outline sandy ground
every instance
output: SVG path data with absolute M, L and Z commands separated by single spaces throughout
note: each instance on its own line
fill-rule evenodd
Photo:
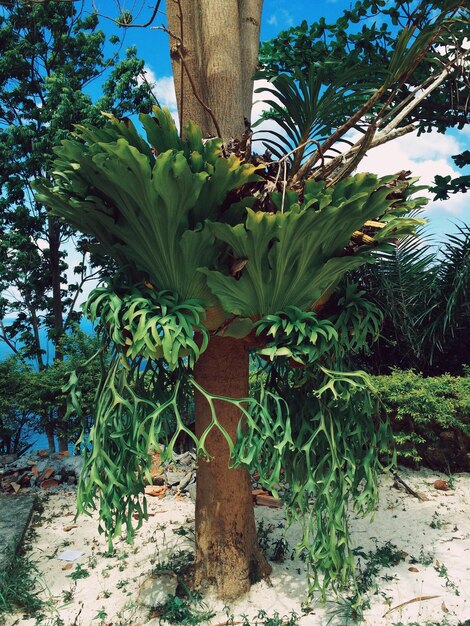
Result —
M 192 549 L 194 505 L 188 496 L 168 495 L 163 499 L 149 498 L 150 519 L 138 532 L 134 545 L 130 546 L 122 539 L 115 542 L 115 555 L 107 556 L 105 539 L 98 534 L 96 518 L 81 517 L 72 529 L 75 502 L 73 493 L 64 491 L 44 497 L 44 512 L 36 515 L 27 541 L 29 558 L 36 563 L 40 573 L 41 596 L 49 604 L 40 622 L 17 615 L 7 617 L 7 626 L 19 624 L 23 626 L 155 626 L 160 622 L 138 602 L 139 590 L 157 564 L 175 562 L 175 552 Z M 397 566 L 381 569 L 371 590 L 365 598 L 371 604 L 364 614 L 366 625 L 375 626 L 437 623 L 455 625 L 470 620 L 470 474 L 454 475 L 455 488 L 446 492 L 434 489 L 434 480 L 447 477 L 425 470 L 418 472 L 403 470 L 399 473 L 412 488 L 427 496 L 428 500 L 421 501 L 393 485 L 392 476 L 382 477 L 380 491 L 380 504 L 373 520 L 351 518 L 353 542 L 367 553 L 391 541 L 403 555 L 403 559 Z M 220 625 L 227 624 L 227 615 L 232 615 L 233 623 L 239 623 L 243 614 L 250 616 L 250 626 L 258 623 L 254 617 L 262 608 L 271 616 L 276 612 L 283 617 L 294 611 L 299 615 L 298 626 L 325 626 L 338 606 L 335 596 L 324 606 L 315 601 L 307 614 L 301 611 L 306 592 L 305 565 L 300 559 L 290 559 L 300 528 L 281 529 L 285 516 L 282 510 L 256 506 L 256 519 L 272 526 L 268 539 L 272 542 L 284 536 L 290 546 L 285 563 L 274 563 L 270 583 L 264 581 L 254 585 L 249 593 L 228 607 L 209 595 L 204 598 L 205 604 L 217 614 L 207 624 Z M 70 565 L 57 558 L 65 550 L 82 550 L 85 554 Z M 74 579 L 69 576 L 78 570 L 87 572 L 87 577 Z M 346 624 L 345 617 L 331 619 L 330 624 Z

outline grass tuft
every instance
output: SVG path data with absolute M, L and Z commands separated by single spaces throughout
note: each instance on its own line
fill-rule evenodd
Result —
M 0 574 L 0 622 L 3 615 L 22 611 L 25 615 L 34 616 L 43 608 L 44 602 L 37 597 L 41 591 L 39 584 L 39 573 L 36 567 L 33 563 L 23 556 L 16 554 L 9 559 L 9 565 Z

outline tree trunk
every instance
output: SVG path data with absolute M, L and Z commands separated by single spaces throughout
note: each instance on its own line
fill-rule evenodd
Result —
M 53 337 L 54 349 L 54 360 L 62 362 L 64 359 L 63 349 L 61 343 L 64 333 L 64 312 L 62 300 L 61 275 L 61 227 L 59 221 L 51 216 L 48 216 L 48 232 L 50 256 L 50 265 L 52 288 L 52 307 L 54 331 Z M 68 450 L 68 438 L 65 434 L 60 432 L 61 423 L 64 424 L 64 419 L 66 412 L 66 405 L 64 403 L 57 405 L 57 422 L 58 448 L 59 452 L 64 452 Z
M 48 422 L 45 426 L 44 429 L 48 442 L 48 446 L 49 452 L 50 454 L 54 454 L 56 450 L 55 443 L 54 430 L 54 426 L 52 422 Z
M 60 347 L 60 341 L 64 332 L 63 321 L 63 311 L 61 281 L 61 267 L 60 244 L 60 224 L 56 218 L 48 215 L 48 237 L 50 260 L 50 266 L 52 289 L 52 307 L 54 331 L 53 340 L 55 353 L 53 359 L 62 361 L 64 356 Z
M 33 305 L 29 305 L 29 309 L 31 322 L 33 330 L 34 341 L 35 351 L 35 357 L 37 361 L 39 371 L 41 371 L 45 368 L 43 357 L 39 333 L 39 322 L 36 309 Z M 28 301 L 28 297 L 32 301 L 32 294 L 26 294 L 26 301 Z
M 69 440 L 67 436 L 63 434 L 59 434 L 58 439 L 58 451 L 60 452 L 64 452 L 68 451 L 68 446 Z
M 173 71 L 181 127 L 191 120 L 199 124 L 205 137 L 218 135 L 227 143 L 233 138 L 240 139 L 245 130 L 245 118 L 250 119 L 253 89 L 253 75 L 257 65 L 262 0 L 168 0 L 166 4 Z M 228 444 L 216 428 L 206 440 L 206 448 L 213 458 L 209 463 L 200 459 L 197 471 L 196 526 L 196 584 L 213 586 L 222 598 L 233 599 L 248 591 L 252 582 L 268 575 L 271 569 L 258 546 L 249 475 L 245 469 L 229 470 L 230 458 Z M 231 339 L 213 336 L 206 351 L 197 362 L 194 374 L 201 386 L 216 395 L 239 398 L 248 395 L 248 353 L 244 343 Z M 217 417 L 234 440 L 241 413 L 229 403 L 216 401 Z M 200 393 L 195 395 L 196 433 L 199 437 L 210 421 L 210 407 Z
M 170 47 L 180 121 L 182 126 L 191 119 L 200 125 L 205 136 L 221 136 L 226 142 L 233 138 L 241 138 L 245 129 L 245 118 L 250 120 L 253 90 L 253 75 L 257 66 L 262 0 L 173 0 L 167 2 L 168 27 L 170 32 Z
M 233 599 L 248 591 L 251 584 L 270 574 L 271 569 L 258 545 L 251 490 L 251 479 L 245 468 L 231 469 L 228 444 L 218 429 L 213 428 L 206 441 L 206 448 L 212 458 L 209 462 L 199 459 L 197 473 L 196 521 L 196 566 L 195 579 L 196 585 L 212 586 L 223 599 Z M 196 364 L 194 373 L 196 381 L 211 394 L 237 398 L 248 397 L 249 356 L 245 343 L 233 339 L 213 336 L 208 347 Z M 232 404 L 221 401 L 215 401 L 216 416 L 234 441 L 241 412 Z M 210 406 L 202 394 L 197 393 L 195 401 L 196 435 L 200 437 L 211 420 Z

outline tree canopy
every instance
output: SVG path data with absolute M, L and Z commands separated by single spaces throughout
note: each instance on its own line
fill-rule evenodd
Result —
M 0 157 L 2 164 L 0 175 L 0 291 L 9 290 L 10 296 L 0 298 L 0 321 L 8 314 L 15 314 L 13 323 L 0 325 L 0 335 L 15 351 L 17 339 L 22 345 L 21 354 L 35 359 L 41 368 L 44 364 L 43 350 L 40 339 L 40 327 L 46 328 L 53 339 L 57 339 L 77 319 L 76 302 L 78 293 L 87 277 L 87 249 L 86 242 L 75 242 L 73 232 L 68 226 L 47 215 L 44 207 L 34 199 L 30 185 L 31 179 L 48 173 L 53 146 L 69 135 L 75 124 L 84 121 L 102 124 L 101 110 L 109 110 L 121 116 L 151 107 L 148 85 L 138 80 L 144 63 L 137 58 L 135 48 L 129 48 L 123 60 L 119 61 L 117 50 L 110 58 L 104 55 L 105 34 L 98 27 L 97 15 L 84 16 L 74 2 L 29 3 L 14 3 L 0 7 Z M 65 244 L 73 249 L 75 243 L 79 252 L 72 260 L 76 277 L 67 284 Z M 102 96 L 94 103 L 89 91 L 91 82 L 100 78 L 104 79 Z M 115 48 L 119 42 L 118 37 L 112 37 Z

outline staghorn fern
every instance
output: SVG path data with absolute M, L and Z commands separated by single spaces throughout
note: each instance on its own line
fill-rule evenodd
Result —
M 95 237 L 102 252 L 116 260 L 119 273 L 93 292 L 86 307 L 91 318 L 99 322 L 103 341 L 112 345 L 113 362 L 97 394 L 96 414 L 79 489 L 79 511 L 85 511 L 99 504 L 103 530 L 111 541 L 125 523 L 129 541 L 134 534 L 133 515 L 139 513 L 139 525 L 147 512 L 140 498 L 149 463 L 148 449 L 160 448 L 169 456 L 182 431 L 192 439 L 199 454 L 206 455 L 205 442 L 212 429 L 218 429 L 228 442 L 233 464 L 259 470 L 265 484 L 274 489 L 282 466 L 294 490 L 287 506 L 291 519 L 299 512 L 306 516 L 302 547 L 308 547 L 314 587 L 344 586 L 353 573 L 353 558 L 349 547 L 346 506 L 351 497 L 358 511 L 370 511 L 376 499 L 380 452 L 389 448 L 389 434 L 386 423 L 375 421 L 376 405 L 368 378 L 363 372 L 346 372 L 346 353 L 357 350 L 374 335 L 380 322 L 352 289 L 344 298 L 344 316 L 325 321 L 313 312 L 347 271 L 373 261 L 375 252 L 389 250 L 391 240 L 412 233 L 420 220 L 402 217 L 422 201 L 410 198 L 414 183 L 399 175 L 380 178 L 370 174 L 355 175 L 328 189 L 322 182 L 308 181 L 300 189 L 268 194 L 269 174 L 265 168 L 242 162 L 235 154 L 224 155 L 219 138 L 203 142 L 199 128 L 190 123 L 180 139 L 168 111 L 154 109 L 154 117 L 140 116 L 149 142 L 139 136 L 131 123 L 120 122 L 111 116 L 105 128 L 77 127 L 77 140 L 63 142 L 54 165 L 53 182 L 37 181 L 38 199 L 78 229 Z M 262 351 L 270 358 L 268 383 L 255 398 L 212 397 L 193 377 L 191 368 L 204 350 L 211 332 L 243 339 L 256 328 L 265 345 Z M 208 401 L 211 422 L 198 439 L 187 429 L 180 408 L 183 395 L 197 391 Z M 235 404 L 247 426 L 233 442 L 217 416 L 215 401 Z M 76 377 L 68 384 L 74 410 L 79 410 Z M 300 373 L 289 372 L 288 355 L 306 366 Z

